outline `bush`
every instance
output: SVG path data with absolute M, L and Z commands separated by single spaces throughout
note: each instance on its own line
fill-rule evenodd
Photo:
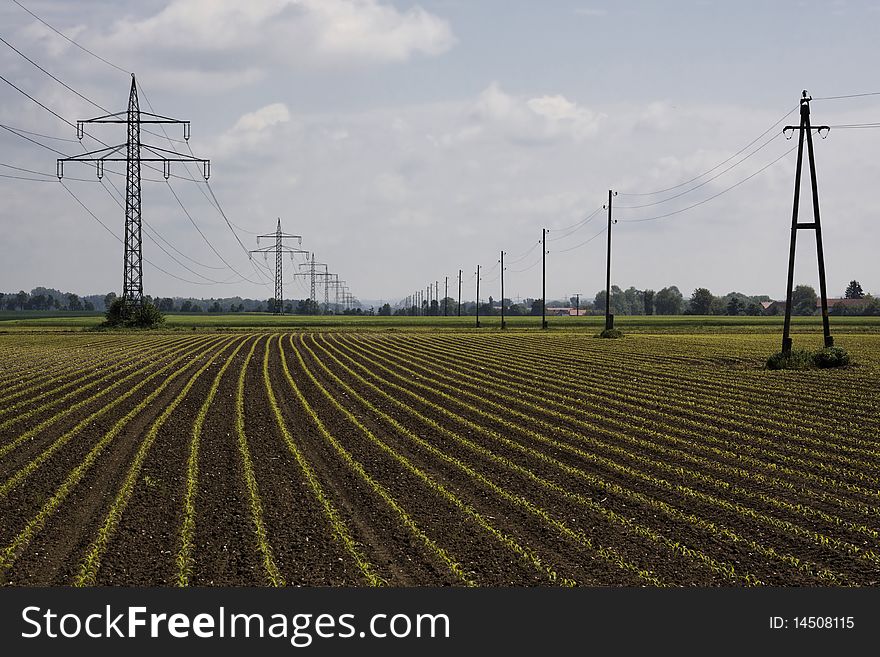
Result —
M 807 350 L 799 349 L 801 350 L 793 350 L 788 353 L 780 352 L 774 354 L 769 357 L 766 362 L 767 368 L 773 370 L 787 369 L 802 370 L 811 368 L 814 364 L 813 353 Z
M 844 367 L 850 364 L 849 354 L 843 349 L 839 347 L 830 347 L 813 352 L 806 350 L 792 350 L 788 355 L 781 352 L 774 354 L 768 358 L 766 364 L 767 368 L 772 370 L 787 369 L 800 370 L 809 369 L 814 367 L 821 368 Z
M 838 347 L 830 347 L 818 351 L 814 354 L 813 358 L 815 366 L 819 368 L 842 367 L 847 366 L 850 362 L 850 358 L 845 349 Z
M 105 313 L 105 321 L 101 326 L 109 328 L 155 328 L 164 323 L 164 317 L 154 304 L 147 302 L 139 306 L 128 305 L 123 298 L 115 298 Z
M 624 337 L 624 333 L 618 329 L 606 329 L 596 335 L 596 337 L 603 338 L 615 339 Z

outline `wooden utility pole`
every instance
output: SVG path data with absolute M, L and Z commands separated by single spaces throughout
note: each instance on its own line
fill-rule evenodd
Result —
M 476 328 L 480 328 L 479 312 L 480 298 L 480 265 L 477 265 L 476 276 Z
M 504 258 L 505 252 L 502 250 L 500 253 L 500 271 L 501 293 L 501 328 L 502 330 L 506 329 L 505 315 L 504 292 Z
M 609 330 L 613 329 L 614 323 L 614 315 L 610 312 L 611 302 L 611 288 L 610 284 L 611 274 L 611 256 L 612 234 L 612 223 L 616 223 L 616 220 L 612 220 L 612 198 L 618 194 L 609 189 L 607 209 L 608 213 L 607 240 L 607 263 L 606 286 L 605 330 Z
M 542 231 L 542 296 L 542 329 L 547 329 L 546 312 L 546 256 L 547 252 L 546 247 L 546 227 Z

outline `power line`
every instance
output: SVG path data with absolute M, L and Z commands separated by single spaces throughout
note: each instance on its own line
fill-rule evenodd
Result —
M 596 210 L 579 222 L 570 226 L 559 229 L 553 229 L 554 232 L 560 232 L 565 233 L 560 235 L 548 238 L 548 241 L 556 241 L 560 239 L 564 239 L 570 236 L 592 221 L 595 217 L 603 208 L 603 206 L 599 206 Z
M 0 129 L 3 129 L 19 137 L 37 145 L 52 152 L 60 155 L 65 156 L 66 154 L 58 150 L 46 145 L 39 142 L 34 139 L 23 134 L 18 133 L 15 129 L 9 127 L 3 124 L 0 124 Z
M 601 230 L 586 240 L 574 246 L 564 249 L 558 250 L 554 250 L 553 253 L 557 254 L 564 253 L 580 248 L 584 246 L 592 241 L 601 235 L 604 234 L 608 227 L 603 227 Z
M 669 197 L 656 201 L 644 204 L 625 206 L 618 205 L 617 209 L 637 209 L 654 206 L 674 200 L 694 191 L 706 185 L 732 170 L 759 152 L 767 146 L 776 140 L 782 135 L 778 134 L 772 137 L 759 147 L 738 161 L 713 176 L 690 188 Z
M 47 173 L 20 167 L 0 162 L 0 166 L 27 173 L 43 176 L 53 182 L 56 178 L 56 174 Z M 71 180 L 75 180 L 83 182 L 98 182 L 94 179 L 85 179 L 71 178 Z
M 22 4 L 17 0 L 11 0 L 18 6 L 38 21 L 76 47 L 106 64 L 123 73 L 127 74 L 132 73 L 124 69 L 98 55 L 67 36 L 51 25 Z
M 67 36 L 23 5 L 17 0 L 13 0 L 13 2 L 41 23 L 73 45 L 90 55 L 110 66 L 124 73 L 128 73 L 130 72 L 109 61 L 73 40 Z M 216 206 L 221 215 L 224 219 L 238 242 L 247 255 L 247 250 L 232 227 L 232 225 L 219 203 L 210 185 L 207 185 Z M 59 79 L 52 75 L 45 69 L 26 57 L 25 58 L 45 73 L 79 96 L 96 106 L 101 107 L 73 89 Z M 44 108 L 56 116 L 70 125 L 74 125 L 68 121 L 32 97 L 27 94 L 26 95 Z M 252 267 L 257 274 L 265 276 L 253 263 L 252 259 L 249 258 Z M 162 130 L 165 134 L 165 138 L 169 140 L 169 142 L 180 141 L 178 140 L 174 140 L 168 136 L 163 125 Z M 187 178 L 178 176 L 174 176 L 193 182 L 199 183 L 201 181 L 198 181 L 193 178 Z M 146 94 L 144 93 L 145 100 L 146 100 L 152 111 L 152 105 Z M 142 85 L 138 84 L 139 88 L 144 92 Z M 176 154 L 176 150 L 172 143 L 172 149 Z M 192 153 L 191 147 L 189 148 L 191 155 Z M 241 276 L 245 280 L 251 280 Z M 203 194 L 205 192 L 199 187 Z M 15 85 L 11 85 L 17 89 L 18 89 Z M 16 50 L 20 54 L 24 56 L 23 54 Z M 4 79 L 10 85 L 9 81 Z M 155 134 L 154 132 L 149 134 Z M 207 195 L 205 195 L 205 196 L 207 200 Z M 243 232 L 249 232 L 248 230 Z M 188 166 L 187 171 L 189 172 Z M 23 93 L 23 91 L 19 89 Z M 189 147 L 188 142 L 187 145 Z M 150 167 L 147 168 L 154 168 Z
M 876 96 L 880 95 L 880 92 L 867 92 L 865 93 L 859 93 L 835 96 L 821 97 L 812 98 L 813 101 L 820 100 L 830 100 L 845 99 L 861 97 Z
M 76 125 L 72 123 L 25 91 L 0 74 L 0 80 L 1 80 L 28 98 L 36 104 L 56 117 L 63 122 L 76 129 Z
M 244 276 L 228 263 L 208 239 L 196 223 L 189 212 L 185 207 L 171 185 L 170 182 L 166 181 L 169 190 L 174 197 L 189 220 L 209 247 L 227 267 L 242 279 L 254 284 L 260 284 L 260 281 L 254 281 Z
M 79 143 L 79 141 L 75 139 L 66 138 L 53 136 L 31 131 L 26 130 L 18 127 L 12 126 L 7 126 L 8 128 L 17 132 L 47 139 L 71 143 Z
M 758 175 L 787 156 L 795 150 L 798 146 L 794 146 L 774 160 L 757 171 L 727 188 L 709 197 L 687 207 L 664 214 L 646 218 L 636 219 L 622 219 L 618 221 L 626 223 L 637 223 L 657 220 L 676 215 L 704 204 L 730 191 Z
M 71 87 L 26 55 L 1 36 L 0 37 L 0 41 L 34 66 L 67 89 L 82 99 L 99 109 L 107 113 L 111 113 L 107 109 L 99 105 Z
M 58 182 L 90 216 L 94 219 L 119 242 L 123 243 L 121 238 L 111 229 L 75 195 L 71 189 L 65 185 L 63 181 Z M 157 265 L 147 258 L 143 260 L 159 271 L 171 277 L 186 283 L 198 285 L 211 285 L 212 283 L 192 281 L 174 274 Z
M 650 196 L 674 190 L 691 183 L 714 171 L 739 155 L 756 143 L 786 119 L 790 115 L 800 107 L 796 105 L 766 130 L 753 140 L 741 149 L 723 161 L 706 171 L 688 180 L 668 188 L 652 191 L 654 192 L 634 193 L 630 193 L 618 192 L 622 196 Z
M 524 268 L 520 269 L 507 269 L 511 273 L 522 273 L 530 270 L 537 266 L 541 261 L 540 257 L 530 265 Z
M 515 264 L 523 260 L 533 251 L 537 248 L 541 241 L 537 241 L 528 249 L 516 258 L 508 260 L 508 264 Z
M 16 85 L 1 75 L 0 74 L 0 78 L 10 86 L 23 95 L 39 106 L 43 109 L 47 111 L 60 120 L 70 126 L 76 128 L 77 126 L 53 110 L 33 96 Z M 32 60 L 23 55 L 24 54 L 13 47 L 7 42 L 0 37 L 3 42 L 24 57 L 42 71 L 64 86 L 66 88 L 93 105 L 98 108 L 104 111 L 108 111 L 107 110 L 78 92 L 68 85 L 50 73 L 45 69 Z M 12 129 L 5 126 L 1 126 L 14 134 L 25 139 L 52 151 L 62 156 L 66 156 L 66 154 L 40 143 L 35 140 L 25 136 L 17 133 Z M 244 276 L 237 271 L 233 268 L 224 260 L 224 264 L 228 267 L 242 279 L 252 283 L 259 284 L 259 281 L 254 281 Z M 186 269 L 197 275 L 201 276 L 202 275 L 192 270 L 178 261 L 172 256 L 169 253 L 168 255 Z M 178 198 L 178 202 L 184 210 L 189 218 L 192 223 L 192 219 L 187 211 L 183 205 Z M 90 135 L 87 135 L 106 146 L 106 143 Z M 196 226 L 203 238 L 207 241 L 207 239 L 198 227 Z M 178 176 L 174 176 L 189 180 L 194 181 L 194 179 Z M 147 167 L 157 171 L 159 170 L 154 167 L 147 165 Z M 208 242 L 209 246 L 217 253 L 216 249 Z M 152 182 L 159 182 L 161 181 L 155 180 Z M 162 250 L 164 251 L 164 248 L 159 245 Z M 222 255 L 220 260 L 223 260 Z M 175 149 L 174 151 L 176 154 L 177 152 Z M 8 175 L 3 177 L 9 177 Z M 194 226 L 196 224 L 193 222 Z M 207 277 L 202 276 L 203 278 Z M 241 244 L 240 239 L 239 242 Z M 163 131 L 164 133 L 164 126 Z
M 834 125 L 828 126 L 829 128 L 840 129 L 861 129 L 876 128 L 880 127 L 880 122 L 873 123 L 849 124 Z
M 195 181 L 199 190 L 209 203 L 216 208 L 225 221 L 236 240 L 242 248 L 252 264 L 252 267 L 258 276 L 267 276 L 253 265 L 253 260 L 249 251 L 245 246 L 235 231 L 234 225 L 228 218 L 221 206 L 208 181 L 204 181 L 211 194 L 210 199 L 201 186 L 201 181 Z M 153 107 L 148 95 L 143 87 L 142 83 L 138 83 L 138 86 L 152 112 Z M 164 127 L 160 123 L 160 128 L 170 142 L 174 141 L 168 136 Z M 190 154 L 194 154 L 188 142 L 185 142 Z M 189 174 L 188 164 L 184 163 L 184 167 Z M 177 151 L 172 142 L 171 148 L 175 153 Z M 264 280 L 260 282 L 268 286 L 268 282 Z M 252 236 L 258 234 L 251 232 Z M 269 272 L 267 264 L 265 268 Z M 250 232 L 245 230 L 242 232 Z

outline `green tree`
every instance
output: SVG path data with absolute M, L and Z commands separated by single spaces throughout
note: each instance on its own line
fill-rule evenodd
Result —
M 816 311 L 818 298 L 814 288 L 807 285 L 797 285 L 793 291 L 792 298 L 792 312 L 796 315 L 813 315 Z
M 742 301 L 738 298 L 736 296 L 732 296 L 729 301 L 726 309 L 728 315 L 735 316 L 742 314 L 744 307 Z
M 17 293 L 16 298 L 16 304 L 20 310 L 24 310 L 29 301 L 29 297 L 28 293 L 22 290 Z
M 845 292 L 845 298 L 850 299 L 860 299 L 864 297 L 864 293 L 861 284 L 856 280 L 852 280 L 848 285 Z
M 712 302 L 714 298 L 711 292 L 706 288 L 696 288 L 692 294 L 689 304 L 690 313 L 697 315 L 705 315 L 710 314 L 712 307 Z
M 109 310 L 109 309 L 113 302 L 117 297 L 116 292 L 109 292 L 104 298 L 104 302 L 105 310 Z
M 642 300 L 643 298 L 644 315 L 654 315 L 654 303 L 655 291 L 648 289 L 643 292 Z
M 73 293 L 67 293 L 67 309 L 71 311 L 83 311 L 83 306 L 79 296 Z
M 655 310 L 658 315 L 676 315 L 681 313 L 683 304 L 683 296 L 676 286 L 663 287 L 664 288 L 657 292 L 654 298 L 654 306 Z
M 390 304 L 386 303 L 379 308 L 378 314 L 380 316 L 390 316 L 391 314 L 391 309 Z

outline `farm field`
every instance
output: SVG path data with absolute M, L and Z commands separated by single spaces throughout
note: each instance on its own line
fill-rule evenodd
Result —
M 211 313 L 167 313 L 163 330 L 211 330 L 230 331 L 312 329 L 333 330 L 398 330 L 455 331 L 474 327 L 475 317 L 335 315 L 275 315 L 264 313 L 215 314 Z M 653 315 L 649 316 L 618 316 L 614 325 L 627 332 L 655 333 L 747 332 L 751 333 L 772 332 L 782 335 L 783 316 L 747 316 Z M 104 313 L 79 314 L 35 311 L 29 312 L 0 311 L 0 334 L 20 332 L 69 332 L 93 329 L 104 320 Z M 583 330 L 597 332 L 604 328 L 604 316 L 548 316 L 549 331 Z M 841 316 L 832 318 L 835 330 L 849 332 L 880 332 L 880 316 Z M 793 316 L 792 333 L 821 333 L 821 319 L 814 316 Z M 514 316 L 505 318 L 509 328 L 540 330 L 541 316 Z M 500 316 L 480 317 L 481 326 L 488 330 L 500 328 Z
M 766 371 L 761 365 L 778 346 L 778 333 L 729 327 L 724 332 L 637 332 L 621 340 L 594 340 L 591 329 L 557 331 L 396 331 L 366 330 L 165 331 L 140 334 L 14 332 L 0 337 L 0 583 L 7 585 L 292 585 L 629 586 L 874 585 L 880 582 L 880 336 L 864 324 L 835 326 L 836 342 L 849 350 L 856 364 L 844 370 Z M 819 346 L 816 334 L 797 337 L 795 346 Z

